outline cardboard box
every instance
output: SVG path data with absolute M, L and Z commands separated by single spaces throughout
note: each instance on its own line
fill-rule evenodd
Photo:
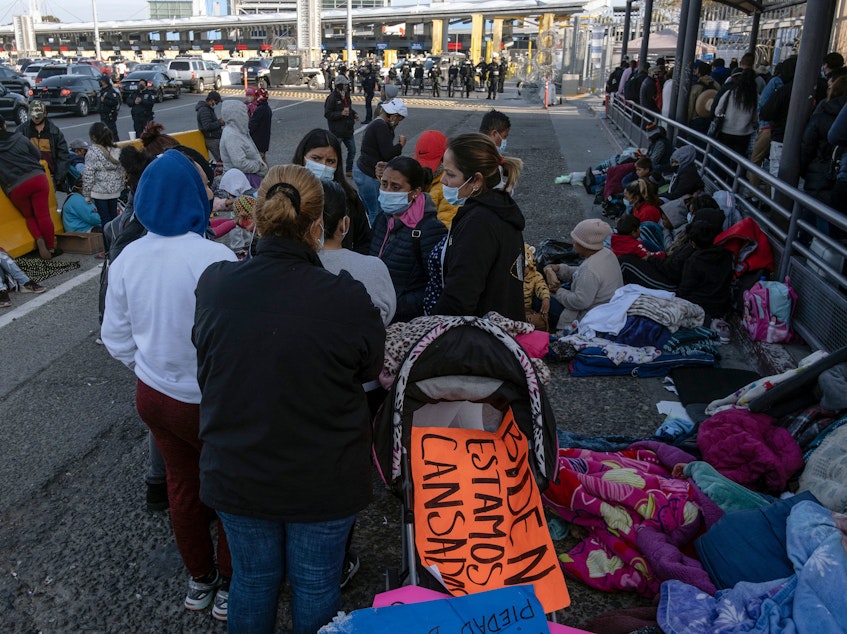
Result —
M 81 232 L 67 232 L 56 234 L 57 245 L 63 252 L 79 254 L 96 254 L 104 251 L 103 233 Z

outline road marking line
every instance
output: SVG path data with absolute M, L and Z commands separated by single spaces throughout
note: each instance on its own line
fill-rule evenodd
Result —
M 305 103 L 311 103 L 311 100 L 305 100 L 299 102 L 271 109 L 275 112 L 284 109 L 304 104 Z
M 100 267 L 96 267 L 76 276 L 57 287 L 37 296 L 25 304 L 6 313 L 0 316 L 0 328 L 4 327 L 16 320 L 21 318 L 53 300 L 65 294 L 80 285 L 100 275 L 101 271 Z

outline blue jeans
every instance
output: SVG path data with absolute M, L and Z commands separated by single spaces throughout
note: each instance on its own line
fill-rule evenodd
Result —
M 94 198 L 92 201 L 101 220 L 101 227 L 105 227 L 107 223 L 117 217 L 118 199 L 98 199 Z
M 355 137 L 351 136 L 352 137 L 339 137 L 339 139 L 345 146 L 347 150 L 347 154 L 345 164 L 345 172 L 351 172 L 353 168 L 356 149 Z
M 367 210 L 369 221 L 372 227 L 377 216 L 380 212 L 380 208 L 378 200 L 379 196 L 380 184 L 376 178 L 369 177 L 360 170 L 357 164 L 353 165 L 353 178 L 357 186 L 358 192 L 361 199 Z
M 340 606 L 340 579 L 348 536 L 356 516 L 326 522 L 306 523 L 289 523 L 259 519 L 219 512 L 227 535 L 233 564 L 233 575 L 229 592 L 228 615 L 228 630 L 229 634 L 271 632 L 275 629 L 280 590 L 287 574 L 292 594 L 293 634 L 313 634 L 335 616 Z

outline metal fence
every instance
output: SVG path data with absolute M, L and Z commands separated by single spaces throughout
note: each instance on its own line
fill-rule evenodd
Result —
M 697 152 L 697 163 L 708 191 L 725 190 L 735 193 L 736 204 L 743 216 L 753 218 L 769 238 L 776 262 L 775 279 L 789 278 L 799 297 L 792 326 L 810 345 L 830 352 L 847 344 L 847 278 L 844 274 L 844 263 L 847 259 L 847 245 L 832 238 L 818 227 L 819 222 L 847 231 L 847 218 L 799 189 L 790 186 L 706 135 L 630 103 L 615 95 L 608 108 L 609 119 L 634 146 L 644 147 L 648 145 L 643 125 L 651 119 L 664 126 L 677 147 L 690 144 Z

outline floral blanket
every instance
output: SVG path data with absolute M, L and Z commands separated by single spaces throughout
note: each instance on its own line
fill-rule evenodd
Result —
M 692 461 L 692 457 L 677 448 L 653 442 L 641 442 L 617 452 L 599 452 L 575 448 L 559 449 L 559 483 L 552 483 L 544 495 L 546 503 L 567 521 L 586 528 L 589 535 L 566 554 L 559 555 L 563 569 L 588 585 L 606 591 L 633 590 L 646 597 L 656 596 L 663 580 L 681 579 L 712 594 L 716 590 L 699 562 L 684 555 L 679 548 L 694 539 L 704 526 L 710 525 L 720 517 L 721 511 L 688 480 L 674 478 L 671 473 L 674 466 Z
M 740 582 L 730 589 L 720 591 L 713 597 L 694 587 L 677 581 L 668 581 L 662 585 L 657 619 L 662 631 L 668 634 L 726 634 L 738 632 L 751 632 L 763 634 L 804 633 L 831 634 L 847 632 L 847 516 L 834 513 L 813 502 L 803 501 L 793 508 L 787 522 L 786 543 L 787 552 L 794 566 L 795 574 L 789 578 L 760 583 Z

